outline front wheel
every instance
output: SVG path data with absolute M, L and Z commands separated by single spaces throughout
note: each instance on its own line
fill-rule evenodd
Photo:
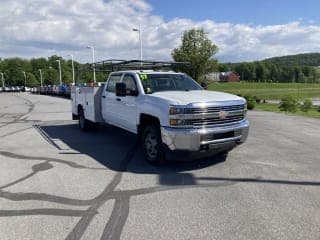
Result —
M 165 160 L 163 144 L 161 138 L 160 130 L 158 126 L 152 125 L 148 125 L 150 126 L 145 127 L 143 131 L 142 138 L 142 142 L 145 155 L 146 156 L 146 160 L 151 163 L 161 163 Z

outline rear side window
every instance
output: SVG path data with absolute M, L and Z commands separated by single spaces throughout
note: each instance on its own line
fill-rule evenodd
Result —
M 122 74 L 115 74 L 110 76 L 106 90 L 106 91 L 111 92 L 113 92 L 114 94 L 115 90 L 115 87 L 116 83 L 120 82 Z

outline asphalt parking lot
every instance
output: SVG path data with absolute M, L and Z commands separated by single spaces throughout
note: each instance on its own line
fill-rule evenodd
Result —
M 160 167 L 150 165 L 144 161 L 142 153 L 134 135 L 113 127 L 104 127 L 98 131 L 85 133 L 80 131 L 76 122 L 71 120 L 70 103 L 67 99 L 23 93 L 1 93 L 0 98 L 0 239 L 175 239 L 320 239 L 320 120 L 258 111 L 249 112 L 251 131 L 247 142 L 234 150 L 226 157 L 218 156 L 191 163 L 171 163 Z

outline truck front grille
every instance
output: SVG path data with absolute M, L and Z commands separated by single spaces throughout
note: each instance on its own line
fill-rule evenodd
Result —
M 231 124 L 244 120 L 245 116 L 245 106 L 246 105 L 242 104 L 241 105 L 237 105 L 225 106 L 218 107 L 196 108 L 192 108 L 190 109 L 190 113 L 195 114 L 203 114 L 203 117 L 195 119 L 190 119 L 190 125 L 192 125 L 196 127 L 204 126 L 217 125 L 222 125 Z M 215 117 L 205 117 L 207 113 L 208 114 L 215 113 L 220 114 L 218 113 L 222 111 L 224 111 L 229 113 L 236 112 L 240 112 L 236 114 L 231 114 L 228 116 L 224 118 L 220 118 L 219 116 Z

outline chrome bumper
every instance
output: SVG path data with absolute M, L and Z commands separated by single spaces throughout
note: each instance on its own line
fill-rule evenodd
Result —
M 248 135 L 249 127 L 249 123 L 246 119 L 240 123 L 233 125 L 221 127 L 206 128 L 194 129 L 183 129 L 168 127 L 161 127 L 161 132 L 162 142 L 166 144 L 170 150 L 180 150 L 199 151 L 203 146 L 208 147 L 223 148 L 231 143 L 235 143 L 240 144 L 246 141 Z M 234 132 L 234 135 L 223 138 L 211 139 L 213 140 L 208 139 L 207 136 L 214 136 L 214 134 L 221 134 L 229 132 Z

